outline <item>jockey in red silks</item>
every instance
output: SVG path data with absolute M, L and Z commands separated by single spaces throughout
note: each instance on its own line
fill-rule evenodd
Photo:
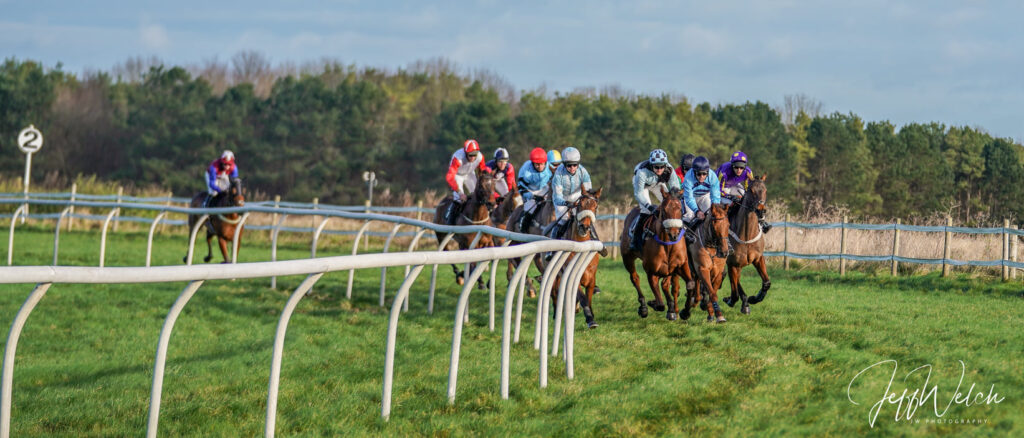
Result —
M 495 175 L 495 183 L 496 199 L 502 199 L 510 193 L 516 193 L 516 174 L 514 166 L 509 161 L 509 152 L 504 148 L 498 148 L 495 152 L 494 159 L 487 162 L 486 166 L 494 171 Z
M 239 175 L 233 152 L 229 150 L 224 150 L 220 158 L 211 162 L 206 172 L 206 177 L 208 189 L 207 197 L 203 205 L 206 206 L 212 198 L 222 193 L 230 188 L 231 180 L 238 178 Z
M 457 150 L 452 154 L 446 177 L 447 182 L 452 192 L 453 201 L 445 212 L 445 223 L 452 226 L 457 213 L 461 212 L 462 207 L 469 193 L 475 190 L 477 181 L 476 170 L 490 173 L 491 169 L 485 164 L 477 140 L 469 139 L 464 142 L 463 147 Z

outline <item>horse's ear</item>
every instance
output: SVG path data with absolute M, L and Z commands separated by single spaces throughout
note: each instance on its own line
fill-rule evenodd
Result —
M 762 182 L 766 182 L 767 174 L 762 174 L 761 176 L 756 179 L 758 179 L 762 181 Z
M 669 198 L 670 194 L 670 192 L 668 192 L 664 186 L 660 186 L 660 191 L 662 195 L 662 198 L 665 199 Z
M 603 187 L 601 187 L 596 190 L 597 191 L 592 192 L 592 195 L 596 198 L 600 199 L 601 195 L 602 195 Z

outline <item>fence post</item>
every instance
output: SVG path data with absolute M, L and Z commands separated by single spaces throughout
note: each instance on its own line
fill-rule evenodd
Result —
M 842 217 L 841 230 L 840 251 L 839 272 L 841 276 L 845 275 L 846 267 L 845 253 L 846 241 L 846 237 L 847 231 L 845 226 L 848 220 L 847 216 L 845 215 Z
M 615 236 L 619 229 L 618 220 L 618 216 L 620 213 L 619 207 L 614 207 L 614 215 L 612 223 L 612 230 L 610 235 Z M 620 249 L 618 246 L 612 247 L 612 259 L 618 258 Z
M 899 256 L 900 238 L 900 231 L 899 227 L 901 224 L 901 219 L 897 217 L 896 222 L 894 229 L 894 234 L 892 254 L 893 257 L 891 267 L 891 276 L 898 276 L 898 262 L 895 257 Z
M 117 191 L 117 195 L 116 202 L 118 204 L 115 216 L 119 219 L 114 221 L 113 226 L 113 231 L 117 231 L 119 227 L 120 209 L 120 204 L 122 203 L 123 191 L 123 186 L 119 186 Z
M 1010 250 L 1010 258 L 1012 262 L 1018 262 L 1018 242 L 1019 238 L 1015 234 L 1010 236 L 1011 241 Z M 1017 278 L 1017 268 L 1010 268 L 1010 278 L 1014 280 Z M 1013 231 L 1018 229 L 1018 225 L 1013 225 L 1012 227 Z
M 369 199 L 367 199 L 364 204 L 365 207 L 364 212 L 368 214 L 370 213 L 370 208 L 371 204 Z M 368 251 L 369 234 L 364 240 L 364 251 Z
M 952 226 L 952 220 L 951 216 L 947 216 L 946 226 L 946 230 L 944 238 L 943 260 L 942 267 L 942 272 L 941 276 L 944 277 L 948 276 L 950 270 L 950 266 L 947 262 L 951 255 L 950 245 L 951 237 L 951 233 L 948 228 Z
M 274 229 L 277 225 L 278 219 L 278 214 L 276 211 L 280 206 L 280 199 L 281 199 L 280 195 L 275 195 L 273 199 L 274 204 L 273 205 L 275 211 L 272 215 L 271 227 L 269 231 L 272 235 Z
M 71 194 L 70 201 L 72 205 L 70 207 L 67 228 L 68 231 L 71 231 L 73 223 L 75 210 L 73 204 L 76 200 L 77 188 L 77 183 L 73 183 L 71 189 Z
M 1008 231 L 1009 227 L 1009 219 L 1004 219 L 1003 230 L 1003 247 L 1002 280 L 1006 282 L 1009 278 L 1009 268 L 1005 263 L 1009 258 L 1009 235 Z
M 312 201 L 312 209 L 314 210 L 318 210 L 319 197 L 314 197 Z M 315 229 L 317 225 L 317 216 L 311 216 L 312 220 L 312 225 L 310 226 Z
M 788 212 L 785 216 L 785 222 L 783 227 L 784 237 L 784 246 L 783 250 L 784 254 L 783 256 L 784 266 L 784 270 L 788 270 L 790 265 L 789 255 L 788 240 L 788 227 L 790 220 L 790 215 Z
M 168 191 L 167 194 L 167 200 L 165 201 L 165 205 L 166 207 L 170 207 L 172 205 L 173 191 Z M 160 229 L 162 234 L 166 232 L 166 223 L 162 223 Z M 190 204 L 186 204 L 186 207 L 190 206 Z
M 423 204 L 423 200 L 417 200 L 417 205 L 416 220 L 421 220 Z

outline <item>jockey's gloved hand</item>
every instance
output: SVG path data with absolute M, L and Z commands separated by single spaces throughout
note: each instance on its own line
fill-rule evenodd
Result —
M 462 200 L 463 197 L 460 192 L 454 191 L 452 196 L 454 201 L 457 202 L 462 202 L 463 198 Z
M 641 212 L 645 214 L 649 214 L 654 211 L 652 210 L 654 209 L 652 205 L 648 203 L 643 203 L 640 205 L 641 211 Z

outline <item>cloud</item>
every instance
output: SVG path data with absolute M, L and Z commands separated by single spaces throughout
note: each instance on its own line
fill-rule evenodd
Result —
M 688 52 L 710 55 L 719 55 L 727 52 L 730 48 L 731 44 L 728 38 L 724 33 L 695 24 L 686 24 L 681 30 L 679 36 L 681 44 L 684 50 Z
M 166 29 L 162 26 L 158 24 L 145 24 L 140 26 L 139 32 L 140 36 L 140 40 L 145 48 L 155 50 L 163 49 L 169 47 L 170 41 Z

